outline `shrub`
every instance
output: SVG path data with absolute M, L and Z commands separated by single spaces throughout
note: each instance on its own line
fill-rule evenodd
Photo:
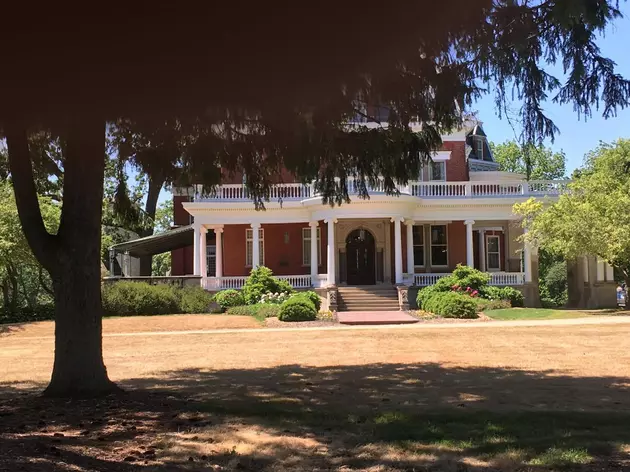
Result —
M 447 290 L 440 289 L 442 288 L 436 285 L 438 284 L 433 284 L 435 285 L 425 287 L 419 290 L 416 298 L 417 306 L 418 308 L 422 308 L 426 300 L 434 295 L 434 294 L 451 290 L 449 286 Z M 444 277 L 447 278 L 449 277 Z
M 481 289 L 481 293 L 482 297 L 489 300 L 502 300 L 504 295 L 502 289 L 496 286 L 487 286 Z
M 305 299 L 305 297 L 298 296 L 294 296 L 282 304 L 280 308 L 280 312 L 278 316 L 279 320 L 288 322 L 293 321 L 311 321 L 316 319 L 317 311 L 314 304 L 309 300 Z
M 213 296 L 201 287 L 185 287 L 177 291 L 180 298 L 180 309 L 182 313 L 207 313 L 211 311 L 211 307 L 213 300 Z
M 264 294 L 288 292 L 289 294 L 293 292 L 293 287 L 287 282 L 273 277 L 273 272 L 268 267 L 261 266 L 252 270 L 243 287 L 242 292 L 244 297 L 245 303 L 250 304 L 258 303 Z
M 221 308 L 224 312 L 228 308 L 237 306 L 244 305 L 245 301 L 242 293 L 233 289 L 229 289 L 218 292 L 214 297 L 214 300 Z
M 496 299 L 491 300 L 482 298 L 473 298 L 477 308 L 477 312 L 483 312 L 492 310 L 510 308 L 511 304 L 508 300 Z
M 455 280 L 456 284 L 465 289 L 469 287 L 473 291 L 475 290 L 480 291 L 490 283 L 490 275 L 468 266 L 458 264 L 454 270 L 451 276 Z
M 467 295 L 455 292 L 436 292 L 424 300 L 422 309 L 431 313 L 448 318 L 476 318 L 477 306 L 474 299 Z
M 289 299 L 291 295 L 287 292 L 282 292 L 278 293 L 271 293 L 263 294 L 260 299 L 258 303 L 269 304 L 280 304 Z
M 321 306 L 321 299 L 317 293 L 313 291 L 309 290 L 309 291 L 302 292 L 298 292 L 291 297 L 292 298 L 303 298 L 312 302 L 315 307 L 315 308 L 318 312 Z
M 524 297 L 522 293 L 518 290 L 512 287 L 506 286 L 501 289 L 501 299 L 509 301 L 512 307 L 524 307 Z
M 180 307 L 180 298 L 176 288 L 168 285 L 152 285 L 145 283 L 121 281 L 110 285 L 106 285 L 102 295 L 104 315 L 109 316 L 157 315 L 162 314 L 176 314 L 181 312 Z
M 261 319 L 273 317 L 278 317 L 280 310 L 280 306 L 275 304 L 256 304 L 252 305 L 241 305 L 228 308 L 226 314 L 231 315 L 252 316 Z

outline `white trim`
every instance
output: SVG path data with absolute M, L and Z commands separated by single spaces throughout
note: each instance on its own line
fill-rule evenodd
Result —
M 426 224 L 422 223 L 415 222 L 413 225 L 414 228 L 417 227 L 421 228 L 420 234 L 422 235 L 422 244 L 417 244 L 415 236 L 413 237 L 414 255 L 414 268 L 425 268 L 426 266 L 427 250 L 426 252 L 425 230 Z M 415 246 L 422 246 L 423 250 L 423 258 L 422 265 L 415 264 Z
M 253 232 L 254 228 L 246 228 L 246 233 L 245 264 L 245 268 L 251 268 L 253 267 L 252 263 L 248 263 L 249 242 L 253 244 L 254 236 L 253 238 L 254 233 Z M 258 227 L 259 235 L 260 257 L 260 265 L 265 265 L 264 237 L 264 228 Z M 251 258 L 253 263 L 254 250 L 252 245 L 252 251 Z M 251 233 L 251 237 L 249 236 Z
M 432 156 L 432 160 L 438 162 L 450 160 L 452 152 L 453 151 L 436 151 Z
M 311 226 L 301 227 L 302 233 L 302 267 L 311 267 L 310 259 L 308 263 L 305 263 L 304 259 L 305 251 L 304 253 L 305 245 L 308 244 L 308 248 L 309 260 L 310 258 L 310 252 L 311 230 Z M 321 250 L 321 229 L 318 225 L 316 229 L 317 235 L 318 263 L 318 267 L 322 265 Z

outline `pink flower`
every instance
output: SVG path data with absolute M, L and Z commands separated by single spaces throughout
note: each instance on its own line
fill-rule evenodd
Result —
M 466 292 L 470 292 L 471 290 L 470 286 L 469 288 L 468 286 L 466 289 Z
M 478 291 L 476 290 L 474 290 L 471 294 L 472 297 L 474 297 L 478 295 Z

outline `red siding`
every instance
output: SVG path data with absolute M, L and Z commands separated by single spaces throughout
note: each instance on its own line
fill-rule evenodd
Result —
M 469 176 L 465 153 L 465 141 L 453 141 L 451 142 L 444 142 L 443 145 L 442 150 L 451 151 L 451 157 L 446 163 L 446 177 L 447 181 L 465 181 L 469 180 Z
M 189 197 L 183 196 L 173 196 L 173 209 L 174 213 L 173 217 L 174 221 L 174 225 L 186 225 L 190 224 L 190 214 L 183 208 L 182 203 L 189 201 Z
M 466 229 L 463 221 L 457 221 L 449 224 L 447 229 L 448 233 L 448 249 L 449 267 L 451 271 L 459 264 L 465 265 L 467 257 L 466 252 Z

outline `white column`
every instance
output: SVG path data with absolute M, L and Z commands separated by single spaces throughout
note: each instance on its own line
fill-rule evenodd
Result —
M 207 277 L 207 228 L 201 225 L 200 232 L 200 273 L 202 277 Z
M 523 250 L 524 252 L 524 264 L 525 282 L 528 283 L 532 282 L 532 251 L 531 246 L 529 242 L 525 241 Z M 525 228 L 524 232 L 526 235 L 527 231 Z
M 200 225 L 196 224 L 194 226 L 193 256 L 193 275 L 201 275 L 200 256 Z
M 252 268 L 254 269 L 260 266 L 260 244 L 259 231 L 261 227 L 261 223 L 252 223 L 251 225 L 253 236 L 252 259 Z
M 479 233 L 479 260 L 480 270 L 483 272 L 487 271 L 486 270 L 486 254 L 485 248 L 486 250 L 485 239 L 485 230 L 480 230 Z
M 216 277 L 223 277 L 223 266 L 222 243 L 222 238 L 223 228 L 215 228 L 216 244 Z
M 327 284 L 330 286 L 334 286 L 336 282 L 335 279 L 335 223 L 338 221 L 335 219 L 326 219 L 327 227 Z
M 403 282 L 402 252 L 401 221 L 403 219 L 400 217 L 396 217 L 391 220 L 394 222 L 395 264 L 395 284 L 402 284 Z
M 310 244 L 310 256 L 311 282 L 313 287 L 317 287 L 318 269 L 318 242 L 317 237 L 318 221 L 309 222 L 311 239 Z
M 411 282 L 413 285 L 413 275 L 415 271 L 414 252 L 414 245 L 413 232 L 414 220 L 406 220 L 406 229 L 407 249 L 406 247 L 407 255 L 406 253 L 407 261 L 407 273 L 411 274 Z
M 463 223 L 466 225 L 466 236 L 467 266 L 474 267 L 474 253 L 473 234 L 473 230 L 474 220 L 467 220 Z

